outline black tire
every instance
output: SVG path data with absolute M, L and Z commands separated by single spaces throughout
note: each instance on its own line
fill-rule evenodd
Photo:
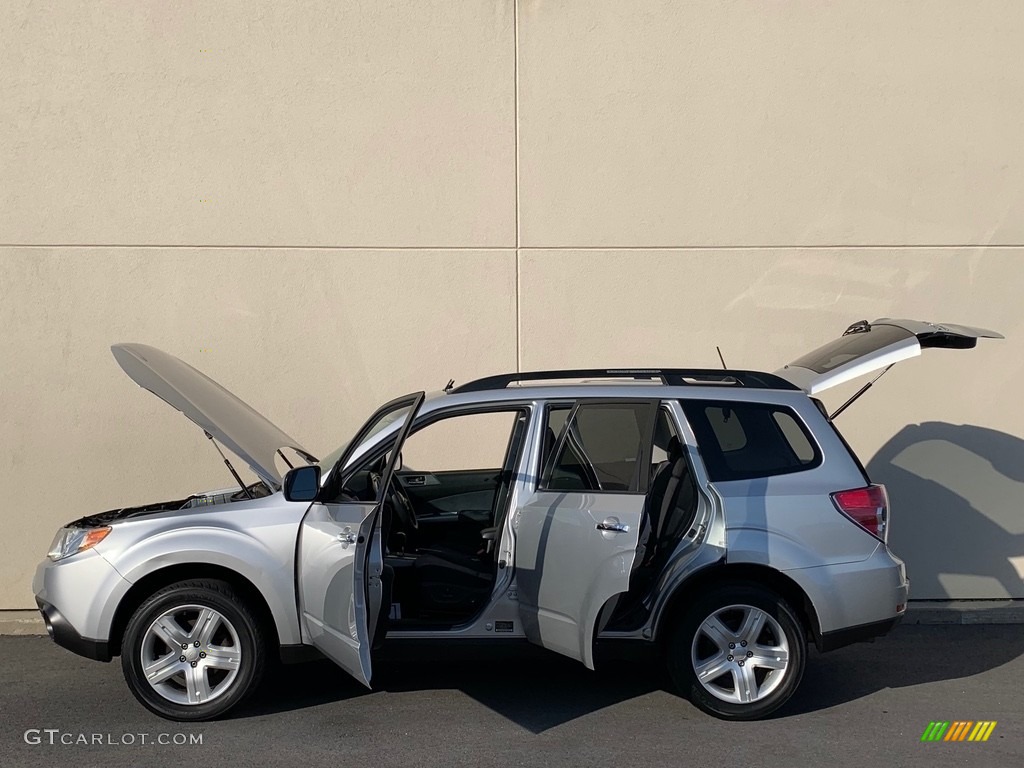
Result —
M 178 582 L 161 589 L 144 601 L 129 620 L 122 642 L 121 663 L 126 682 L 134 695 L 146 708 L 164 718 L 180 721 L 203 721 L 221 716 L 237 705 L 259 685 L 265 671 L 268 647 L 266 631 L 261 621 L 227 582 L 209 579 Z M 147 631 L 162 614 L 186 606 L 200 606 L 218 612 L 230 625 L 237 637 L 240 657 L 233 679 L 225 680 L 230 673 L 219 670 L 204 672 L 204 680 L 211 684 L 212 698 L 204 703 L 178 703 L 161 694 L 147 679 L 143 669 L 143 652 L 152 652 L 145 642 Z M 184 689 L 184 672 L 170 680 L 162 689 L 174 693 L 174 686 Z M 186 630 L 190 610 L 183 610 L 177 624 Z M 212 682 L 218 674 L 226 687 L 218 693 Z M 222 646 L 225 636 L 234 647 L 234 638 L 223 634 L 217 644 Z M 181 652 L 198 653 L 202 650 L 196 642 L 196 650 L 188 649 Z M 160 656 L 169 650 L 169 645 L 156 652 Z M 220 633 L 229 631 L 222 623 Z
M 678 691 L 704 712 L 725 720 L 756 720 L 767 716 L 786 703 L 797 689 L 804 671 L 807 653 L 805 631 L 797 615 L 782 597 L 769 589 L 754 584 L 734 583 L 715 588 L 700 596 L 680 614 L 671 630 L 666 647 L 667 663 L 670 676 Z M 731 667 L 719 677 L 709 681 L 709 686 L 699 681 L 694 666 L 694 644 L 698 631 L 706 620 L 731 606 L 748 606 L 758 609 L 775 621 L 778 630 L 768 620 L 761 636 L 766 641 L 780 630 L 788 647 L 788 665 L 778 679 L 775 670 L 748 668 L 764 679 L 756 684 L 766 692 L 763 697 L 746 703 L 738 703 L 724 700 L 710 691 L 710 687 L 726 693 L 730 685 L 735 692 L 737 681 Z M 743 616 L 743 609 L 720 613 L 721 623 L 729 629 L 736 629 Z M 708 647 L 708 657 L 717 651 L 704 634 L 697 641 L 698 659 L 705 659 L 703 651 Z M 737 659 L 744 658 L 737 652 L 735 661 L 727 663 L 742 666 Z M 744 654 L 755 652 L 736 648 Z

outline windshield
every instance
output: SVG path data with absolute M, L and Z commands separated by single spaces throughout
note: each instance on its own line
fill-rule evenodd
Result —
M 408 403 L 382 414 L 362 431 L 359 436 L 360 441 L 353 452 L 358 451 L 361 446 L 371 441 L 379 434 L 393 424 L 405 418 L 412 408 L 413 403 Z M 328 473 L 345 454 L 349 448 L 351 441 L 347 441 L 322 459 L 319 463 L 322 473 Z
M 335 465 L 347 448 L 350 441 L 347 441 L 332 451 L 318 462 L 318 465 L 321 469 L 321 473 L 326 474 Z

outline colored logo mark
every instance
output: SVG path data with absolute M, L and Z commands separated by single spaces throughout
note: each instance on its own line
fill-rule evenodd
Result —
M 924 742 L 951 741 L 987 741 L 997 725 L 997 721 L 933 721 L 928 724 L 923 733 L 920 740 Z

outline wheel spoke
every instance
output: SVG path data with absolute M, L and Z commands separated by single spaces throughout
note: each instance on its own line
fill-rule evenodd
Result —
M 789 661 L 789 655 L 786 649 L 779 647 L 756 646 L 751 648 L 755 656 L 748 659 L 747 663 L 756 667 L 777 670 L 785 669 L 788 665 Z
M 221 621 L 220 614 L 208 608 L 203 608 L 200 612 L 198 617 L 188 639 L 194 642 L 198 641 L 201 646 L 208 645 Z
M 188 704 L 198 704 L 206 702 L 210 697 L 210 689 L 206 674 L 206 669 L 204 665 L 187 666 L 185 675 L 188 700 Z
M 238 649 L 233 647 L 217 646 L 206 646 L 206 656 L 204 660 L 207 667 L 219 669 L 230 670 L 238 669 L 240 666 L 240 654 Z
M 734 668 L 733 675 L 735 690 L 735 695 L 740 703 L 748 703 L 757 699 L 758 689 L 754 669 L 751 665 L 747 664 L 745 666 Z
M 749 608 L 746 613 L 742 622 L 736 633 L 737 639 L 744 640 L 749 644 L 754 644 L 761 633 L 765 624 L 766 614 L 758 608 Z
M 168 614 L 160 617 L 154 623 L 151 630 L 155 634 L 167 645 L 172 649 L 178 649 L 184 644 L 188 643 L 188 638 L 183 628 L 177 623 L 172 615 Z
M 694 670 L 699 680 L 703 682 L 709 682 L 719 677 L 727 672 L 732 666 L 731 662 L 727 661 L 725 654 L 720 652 L 714 656 L 696 665 Z
M 148 681 L 154 685 L 160 684 L 176 674 L 182 671 L 183 665 L 179 658 L 180 651 L 174 648 L 172 652 L 144 665 L 144 672 Z
M 734 640 L 733 633 L 719 620 L 717 616 L 711 616 L 701 625 L 701 630 L 720 650 L 724 651 L 728 649 L 728 644 Z

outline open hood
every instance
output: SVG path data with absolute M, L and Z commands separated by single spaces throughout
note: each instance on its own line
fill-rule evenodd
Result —
M 309 461 L 316 461 L 299 443 L 237 397 L 201 372 L 176 357 L 148 345 L 130 343 L 113 345 L 111 350 L 117 362 L 131 379 L 175 408 L 247 463 L 254 473 L 273 489 L 281 487 L 281 476 L 275 465 L 275 454 L 282 448 L 293 449 Z
M 895 363 L 920 355 L 926 348 L 967 349 L 975 347 L 979 338 L 1004 338 L 1001 334 L 988 330 L 961 325 L 930 323 L 912 320 L 882 318 L 871 323 L 860 321 L 850 326 L 841 337 L 799 358 L 775 373 L 812 396 L 855 378 L 877 371 L 883 371 Z

